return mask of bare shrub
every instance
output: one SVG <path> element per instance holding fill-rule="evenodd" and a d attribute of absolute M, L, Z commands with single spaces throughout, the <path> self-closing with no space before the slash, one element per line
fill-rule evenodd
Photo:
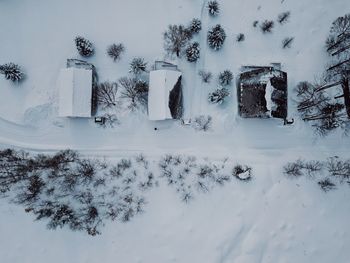
<path fill-rule="evenodd" d="M 287 12 L 284 12 L 278 15 L 278 21 L 280 24 L 284 24 L 284 23 L 288 22 L 288 21 L 290 17 L 290 13 L 291 15 L 290 11 L 285 11 Z"/>
<path fill-rule="evenodd" d="M 321 179 L 318 183 L 322 190 L 326 192 L 328 192 L 328 191 L 336 189 L 336 185 L 332 182 L 331 183 L 330 179 L 326 178 L 327 179 L 322 180 Z"/>
<path fill-rule="evenodd" d="M 327 167 L 328 171 L 331 176 L 337 177 L 343 180 L 345 179 L 349 179 L 350 177 L 350 160 L 343 160 L 336 156 L 334 157 L 332 157 L 327 160 Z"/>
<path fill-rule="evenodd" d="M 243 33 L 239 33 L 236 37 L 236 41 L 239 42 L 243 42 L 245 39 L 245 35 Z"/>
<path fill-rule="evenodd" d="M 210 82 L 212 78 L 212 73 L 207 71 L 201 70 L 200 69 L 199 73 L 198 73 L 201 78 L 202 82 L 205 83 L 210 83 Z"/>
<path fill-rule="evenodd" d="M 112 58 L 114 62 L 121 59 L 121 56 L 125 49 L 124 45 L 122 43 L 116 44 L 114 43 L 107 48 L 107 52 L 108 56 Z"/>
<path fill-rule="evenodd" d="M 294 40 L 294 37 L 288 37 L 282 40 L 282 46 L 284 49 L 289 48 L 290 48 Z"/>
<path fill-rule="evenodd" d="M 207 131 L 211 129 L 212 123 L 212 117 L 208 115 L 209 116 L 201 115 L 196 117 L 195 116 L 194 122 L 193 120 L 192 126 L 195 130 L 202 131 Z"/>
<path fill-rule="evenodd" d="M 299 159 L 297 161 L 288 163 L 288 164 L 284 166 L 284 173 L 289 176 L 296 177 L 304 176 L 305 175 L 312 176 L 321 172 L 322 172 L 323 167 L 323 163 L 319 161 L 312 160 L 310 161 L 306 161 Z"/>

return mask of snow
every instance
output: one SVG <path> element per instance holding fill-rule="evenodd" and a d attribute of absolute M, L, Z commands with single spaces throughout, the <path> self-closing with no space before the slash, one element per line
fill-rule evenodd
<path fill-rule="evenodd" d="M 178 80 L 182 76 L 181 72 L 173 70 L 155 70 L 150 72 L 149 94 L 148 97 L 148 112 L 150 120 L 161 120 L 172 119 L 172 118 L 169 106 L 169 96 L 171 91 L 174 87 Z"/>
<path fill-rule="evenodd" d="M 0 76 L 0 147 L 15 147 L 40 153 L 69 148 L 79 150 L 83 155 L 104 158 L 124 158 L 141 152 L 155 160 L 165 153 L 189 154 L 216 159 L 228 157 L 253 166 L 253 179 L 249 182 L 239 182 L 220 187 L 210 193 L 202 195 L 189 204 L 183 204 L 171 188 L 163 184 L 149 195 L 145 213 L 126 224 L 108 222 L 101 236 L 92 238 L 84 234 L 66 230 L 48 231 L 44 222 L 35 222 L 21 207 L 10 205 L 4 200 L 0 199 L 0 261 L 5 263 L 30 262 L 44 263 L 49 262 L 85 263 L 110 262 L 205 262 L 211 263 L 240 262 L 244 263 L 293 262 L 349 262 L 350 252 L 346 247 L 350 242 L 348 220 L 350 216 L 349 187 L 345 184 L 338 189 L 325 194 L 315 183 L 304 178 L 290 180 L 283 175 L 281 168 L 286 162 L 300 158 L 322 159 L 335 155 L 349 157 L 350 140 L 337 132 L 323 139 L 315 137 L 310 127 L 296 119 L 294 102 L 289 98 L 289 114 L 297 120 L 293 126 L 283 126 L 279 119 L 242 119 L 237 116 L 237 100 L 234 86 L 230 87 L 232 95 L 225 105 L 208 105 L 207 94 L 217 88 L 216 74 L 229 68 L 237 76 L 241 65 L 266 65 L 273 61 L 281 62 L 284 71 L 288 73 L 289 95 L 298 82 L 304 80 L 312 81 L 322 73 L 329 59 L 324 49 L 324 43 L 333 19 L 349 11 L 349 0 L 306 0 L 300 1 L 282 0 L 220 0 L 221 12 L 215 19 L 207 16 L 206 1 L 196 0 L 165 1 L 161 0 L 74 0 L 49 1 L 45 0 L 0 0 L 0 63 L 15 62 L 22 66 L 28 76 L 21 85 L 13 84 Z M 183 75 L 184 113 L 188 119 L 198 115 L 212 115 L 214 123 L 211 133 L 197 132 L 176 122 L 162 122 L 162 128 L 156 132 L 145 114 L 133 113 L 121 118 L 121 125 L 113 129 L 99 129 L 87 119 L 58 118 L 59 91 L 56 85 L 57 74 L 68 58 L 79 58 L 74 43 L 74 36 L 83 35 L 94 43 L 96 53 L 89 61 L 96 66 L 100 81 L 114 81 L 128 74 L 129 63 L 135 56 L 142 56 L 149 62 L 163 58 L 162 35 L 168 24 L 185 24 L 195 17 L 201 18 L 204 30 L 194 39 L 201 44 L 201 57 L 195 65 L 182 60 L 175 61 Z M 223 48 L 218 53 L 206 48 L 206 31 L 219 22 L 228 34 Z M 276 23 L 272 34 L 262 34 L 259 29 L 251 27 L 254 20 L 277 19 L 278 13 L 291 10 L 290 21 L 283 26 Z M 119 63 L 114 63 L 106 54 L 106 47 L 115 41 L 124 43 L 126 51 Z M 213 72 L 214 76 L 211 84 L 203 84 L 197 74 L 200 69 Z M 281 49 L 281 40 L 291 36 L 295 37 L 292 48 Z M 241 32 L 245 34 L 246 40 L 237 44 L 234 37 Z"/>
<path fill-rule="evenodd" d="M 59 117 L 91 117 L 91 111 L 92 89 L 92 70 L 85 69 L 79 68 L 69 68 L 65 69 L 61 69 L 58 80 L 59 96 Z"/>
<path fill-rule="evenodd" d="M 271 82 L 269 79 L 266 84 L 265 91 L 265 97 L 267 110 L 270 112 L 266 113 L 271 117 L 272 104 L 271 96 L 272 97 L 273 88 L 271 84 Z"/>

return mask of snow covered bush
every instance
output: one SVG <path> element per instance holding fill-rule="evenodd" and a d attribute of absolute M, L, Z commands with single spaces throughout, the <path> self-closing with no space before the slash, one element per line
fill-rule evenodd
<path fill-rule="evenodd" d="M 202 25 L 201 20 L 200 20 L 196 18 L 192 19 L 192 20 L 188 29 L 188 31 L 190 31 L 192 35 L 195 34 L 199 33 L 201 31 L 202 27 Z"/>
<path fill-rule="evenodd" d="M 210 82 L 212 78 L 212 73 L 207 71 L 202 70 L 201 69 L 198 73 L 201 78 L 202 82 L 205 83 L 210 83 Z"/>
<path fill-rule="evenodd" d="M 125 49 L 124 45 L 121 43 L 117 44 L 114 44 L 110 45 L 107 49 L 107 53 L 114 61 L 114 62 L 121 59 L 121 56 Z"/>
<path fill-rule="evenodd" d="M 199 43 L 197 42 L 193 42 L 187 47 L 186 52 L 186 56 L 188 61 L 191 62 L 195 62 L 199 59 L 200 55 L 200 50 Z"/>
<path fill-rule="evenodd" d="M 196 117 L 195 117 L 192 123 L 192 127 L 196 130 L 201 131 L 207 131 L 211 129 L 212 123 L 212 117 L 208 115 L 207 116 L 203 115 L 201 115 Z"/>
<path fill-rule="evenodd" d="M 118 83 L 112 82 L 105 82 L 98 84 L 98 86 L 96 92 L 97 103 L 104 108 L 108 108 L 117 106 L 117 97 L 118 87 Z"/>
<path fill-rule="evenodd" d="M 89 57 L 93 55 L 94 51 L 94 49 L 92 43 L 88 40 L 83 37 L 79 36 L 78 35 L 75 39 L 75 44 L 78 51 L 81 56 L 85 57 Z"/>
<path fill-rule="evenodd" d="M 290 17 L 290 13 L 291 15 L 290 11 L 286 11 L 288 12 L 284 12 L 278 15 L 278 21 L 280 24 L 284 24 L 284 23 L 288 22 L 288 21 Z"/>
<path fill-rule="evenodd" d="M 274 22 L 270 20 L 267 20 L 263 21 L 260 27 L 263 33 L 271 33 L 272 31 L 273 26 L 274 28 Z"/>
<path fill-rule="evenodd" d="M 183 50 L 186 46 L 192 35 L 192 33 L 186 28 L 182 25 L 169 25 L 167 31 L 163 33 L 164 43 L 164 48 L 168 56 L 172 56 L 172 55 L 176 54 L 177 57 L 181 57 L 181 54 Z"/>
<path fill-rule="evenodd" d="M 288 37 L 282 40 L 282 46 L 285 50 L 285 48 L 290 48 L 294 40 L 294 37 Z"/>
<path fill-rule="evenodd" d="M 209 93 L 208 97 L 208 101 L 211 103 L 216 104 L 222 104 L 227 96 L 231 95 L 230 94 L 229 90 L 226 88 L 219 88 L 214 91 L 215 92 Z"/>
<path fill-rule="evenodd" d="M 236 165 L 233 169 L 232 173 L 234 177 L 241 181 L 250 181 L 252 178 L 252 168 L 250 166 L 244 165 Z"/>
<path fill-rule="evenodd" d="M 233 74 L 230 70 L 226 70 L 222 72 L 219 75 L 219 81 L 220 85 L 225 86 L 227 86 L 231 84 L 233 79 Z"/>
<path fill-rule="evenodd" d="M 245 40 L 245 35 L 243 33 L 239 33 L 236 38 L 237 43 L 238 42 L 241 42 Z"/>
<path fill-rule="evenodd" d="M 123 88 L 120 98 L 128 100 L 128 108 L 132 110 L 134 110 L 141 107 L 145 107 L 147 105 L 148 93 L 148 83 L 142 80 L 134 78 L 122 77 L 119 81 L 120 86 Z"/>
<path fill-rule="evenodd" d="M 226 38 L 226 34 L 224 29 L 219 24 L 215 26 L 208 32 L 207 39 L 209 47 L 215 50 L 220 50 L 222 47 Z"/>
<path fill-rule="evenodd" d="M 0 65 L 0 74 L 4 74 L 5 78 L 14 82 L 18 82 L 24 79 L 24 74 L 21 69 L 19 65 L 12 63 L 5 63 L 7 64 Z"/>
<path fill-rule="evenodd" d="M 135 75 L 139 75 L 143 72 L 146 72 L 147 68 L 147 62 L 145 62 L 144 58 L 138 57 L 137 57 L 131 61 L 130 66 L 129 72 L 134 74 Z"/>
<path fill-rule="evenodd" d="M 214 1 L 209 1 L 207 6 L 208 10 L 210 16 L 214 16 L 213 17 L 218 15 L 220 11 L 219 4 L 216 0 L 212 0 Z"/>

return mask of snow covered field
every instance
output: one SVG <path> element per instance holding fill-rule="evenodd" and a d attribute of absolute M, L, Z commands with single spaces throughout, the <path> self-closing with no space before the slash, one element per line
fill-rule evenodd
<path fill-rule="evenodd" d="M 138 216 L 128 223 L 107 223 L 101 236 L 91 237 L 86 234 L 67 230 L 47 231 L 44 222 L 37 222 L 21 208 L 10 205 L 3 199 L 0 203 L 0 262 L 252 262 L 347 262 L 350 255 L 346 245 L 350 243 L 348 227 L 350 190 L 346 184 L 326 194 L 313 182 L 304 178 L 292 180 L 283 175 L 282 166 L 298 157 L 320 159 L 335 155 L 349 158 L 350 140 L 337 132 L 325 138 L 316 138 L 311 128 L 297 121 L 294 126 L 285 127 L 280 120 L 248 120 L 238 118 L 235 93 L 223 106 L 208 105 L 207 94 L 216 88 L 215 80 L 210 85 L 201 84 L 197 71 L 203 69 L 212 71 L 215 75 L 225 69 L 231 69 L 236 77 L 240 65 L 253 64 L 267 65 L 272 62 L 281 62 L 283 70 L 288 73 L 289 92 L 301 80 L 311 81 L 324 70 L 327 60 L 324 45 L 332 20 L 350 11 L 348 0 L 248 0 L 221 0 L 221 14 L 216 18 L 208 18 L 204 0 L 101 0 L 48 1 L 42 0 L 0 0 L 0 64 L 12 61 L 23 66 L 28 78 L 19 86 L 0 77 L 0 148 L 13 146 L 37 152 L 49 152 L 69 148 L 80 150 L 84 155 L 114 158 L 132 156 L 141 152 L 154 159 L 165 153 L 191 154 L 216 160 L 227 157 L 253 165 L 255 179 L 249 183 L 233 182 L 197 198 L 188 204 L 183 203 L 169 186 L 161 185 L 150 193 L 145 213 Z M 84 35 L 94 43 L 97 52 L 89 61 L 95 65 L 101 81 L 114 81 L 128 74 L 129 63 L 134 56 L 142 56 L 150 64 L 164 56 L 162 34 L 169 24 L 187 23 L 195 16 L 203 21 L 202 35 L 197 37 L 202 47 L 201 59 L 196 65 L 187 63 L 184 59 L 177 62 L 184 75 L 185 117 L 191 117 L 201 114 L 210 114 L 214 121 L 213 129 L 205 134 L 172 122 L 157 123 L 148 121 L 146 114 L 136 113 L 121 116 L 121 125 L 113 129 L 98 129 L 91 121 L 61 119 L 57 117 L 58 95 L 56 84 L 59 70 L 65 67 L 66 58 L 79 58 L 73 42 L 75 35 Z M 205 48 L 206 32 L 220 22 L 228 35 L 223 49 L 217 53 Z M 277 19 L 278 13 L 291 11 L 290 21 L 282 26 L 276 23 L 272 34 L 263 34 L 251 25 L 254 20 Z M 123 42 L 127 51 L 116 64 L 106 55 L 106 47 L 113 42 Z M 285 37 L 296 37 L 291 49 L 281 49 L 281 43 Z M 245 33 L 246 41 L 238 43 L 234 40 L 238 33 Z M 294 117 L 295 106 L 290 98 L 290 117 Z"/>

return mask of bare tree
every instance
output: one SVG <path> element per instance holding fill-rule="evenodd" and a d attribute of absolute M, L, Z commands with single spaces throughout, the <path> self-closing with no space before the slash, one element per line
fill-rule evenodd
<path fill-rule="evenodd" d="M 98 104 L 102 106 L 104 108 L 108 108 L 117 106 L 118 100 L 117 102 L 118 83 L 112 82 L 105 82 L 100 84 L 99 83 L 97 90 L 97 100 Z"/>
<path fill-rule="evenodd" d="M 169 25 L 167 31 L 165 31 L 163 35 L 164 41 L 164 48 L 168 55 L 171 56 L 175 53 L 177 57 L 181 56 L 184 49 L 188 43 L 192 35 L 191 33 L 185 26 L 181 25 Z"/>
<path fill-rule="evenodd" d="M 143 107 L 147 105 L 148 85 L 145 81 L 134 78 L 133 78 L 124 77 L 119 80 L 119 84 L 121 85 L 123 89 L 121 93 L 121 98 L 123 98 L 129 100 L 129 108 L 131 109 L 135 109 L 139 107 Z"/>

